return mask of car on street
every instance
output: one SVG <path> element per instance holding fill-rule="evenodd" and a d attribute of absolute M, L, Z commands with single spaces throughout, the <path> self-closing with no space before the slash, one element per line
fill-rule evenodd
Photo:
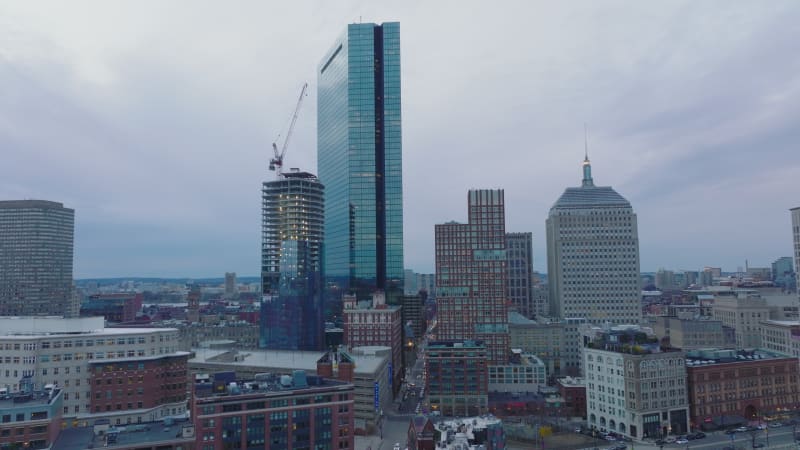
<path fill-rule="evenodd" d="M 763 443 L 757 443 L 753 445 L 753 448 L 761 448 L 765 447 L 765 444 Z"/>
<path fill-rule="evenodd" d="M 689 435 L 686 437 L 690 440 L 694 440 L 701 439 L 706 437 L 706 434 L 702 432 L 696 432 L 694 433 Z"/>
<path fill-rule="evenodd" d="M 684 437 L 681 437 L 675 441 L 675 443 L 681 445 L 686 444 L 690 441 Z"/>
<path fill-rule="evenodd" d="M 662 439 L 659 439 L 655 441 L 655 444 L 658 446 L 662 446 L 666 444 L 666 441 Z"/>
<path fill-rule="evenodd" d="M 748 427 L 744 426 L 741 426 L 737 428 L 734 430 L 737 432 L 744 432 L 748 431 Z"/>
<path fill-rule="evenodd" d="M 610 435 L 606 435 L 605 437 L 604 435 L 604 439 L 608 441 L 616 441 L 616 439 L 615 437 Z"/>
<path fill-rule="evenodd" d="M 575 429 L 574 427 L 574 432 L 577 433 L 581 433 L 582 429 L 581 431 L 581 427 L 576 427 Z"/>
<path fill-rule="evenodd" d="M 773 422 L 769 424 L 769 428 L 775 428 L 782 427 L 783 425 L 782 423 L 778 422 Z"/>

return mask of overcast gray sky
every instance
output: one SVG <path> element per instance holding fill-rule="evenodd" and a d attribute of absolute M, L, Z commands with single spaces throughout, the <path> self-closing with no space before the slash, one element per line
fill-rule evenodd
<path fill-rule="evenodd" d="M 508 231 L 533 231 L 536 270 L 546 271 L 544 224 L 548 209 L 566 187 L 580 184 L 584 121 L 589 124 L 589 144 L 595 184 L 613 186 L 632 203 L 638 215 L 642 270 L 700 268 L 708 264 L 735 271 L 747 258 L 752 266 L 765 266 L 792 251 L 789 208 L 800 205 L 800 1 L 748 1 L 390 2 L 329 2 L 69 1 L 36 2 L 0 0 L 0 199 L 36 198 L 59 201 L 76 210 L 75 276 L 221 276 L 226 270 L 254 276 L 260 271 L 260 183 L 274 175 L 266 170 L 272 141 L 286 126 L 303 81 L 311 84 L 287 157 L 287 166 L 316 171 L 316 68 L 320 58 L 349 22 L 401 22 L 404 178 L 405 266 L 420 272 L 433 272 L 433 224 L 465 219 L 468 188 L 505 188 Z"/>

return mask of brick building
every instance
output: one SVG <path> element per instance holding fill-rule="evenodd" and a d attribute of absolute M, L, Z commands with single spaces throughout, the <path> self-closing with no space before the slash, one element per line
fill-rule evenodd
<path fill-rule="evenodd" d="M 463 342 L 435 341 L 429 343 L 425 356 L 425 366 L 427 374 L 426 390 L 432 411 L 438 411 L 445 416 L 463 416 L 485 414 L 488 410 L 488 373 L 486 347 L 482 341 L 467 341 Z"/>
<path fill-rule="evenodd" d="M 173 355 L 125 360 L 103 361 L 94 360 L 89 362 L 90 408 L 93 413 L 118 413 L 125 411 L 147 410 L 166 404 L 182 402 L 186 400 L 187 363 L 189 352 L 178 352 Z M 126 418 L 125 422 L 131 423 L 132 419 Z"/>
<path fill-rule="evenodd" d="M 437 298 L 437 338 L 446 341 L 477 340 L 484 342 L 489 363 L 500 365 L 507 363 L 509 355 L 507 271 L 507 252 L 506 243 L 504 190 L 469 190 L 468 197 L 468 223 L 449 222 L 435 225 L 435 251 Z"/>
<path fill-rule="evenodd" d="M 12 397 L 7 395 L 0 399 L 0 448 L 5 449 L 23 448 L 31 450 L 49 448 L 57 438 L 61 427 L 62 405 L 62 393 L 58 388 L 46 391 L 32 392 Z"/>
<path fill-rule="evenodd" d="M 291 375 L 261 374 L 254 380 L 246 382 L 238 380 L 232 372 L 195 376 L 192 412 L 195 422 L 197 448 L 203 450 L 242 448 L 268 448 L 272 450 L 284 450 L 301 448 L 354 449 L 354 390 L 352 384 L 315 376 L 307 376 L 304 371 L 296 371 Z"/>
<path fill-rule="evenodd" d="M 800 395 L 798 391 L 799 371 L 797 359 L 780 353 L 759 349 L 751 351 L 721 350 L 698 350 L 687 353 L 687 362 L 686 366 L 690 399 L 690 414 L 693 424 L 697 427 L 711 428 L 726 427 L 737 421 L 753 420 L 785 408 L 794 410 L 800 408 Z"/>
<path fill-rule="evenodd" d="M 428 417 L 421 415 L 412 417 L 410 422 L 407 437 L 407 448 L 411 450 L 434 450 L 436 447 L 435 434 L 436 430 L 432 421 Z"/>
<path fill-rule="evenodd" d="M 569 412 L 568 414 L 574 417 L 586 417 L 586 386 L 584 378 L 566 377 L 561 378 L 556 381 L 560 396 L 564 399 L 565 405 Z"/>
<path fill-rule="evenodd" d="M 380 292 L 375 292 L 371 304 L 364 302 L 358 303 L 355 296 L 345 296 L 343 300 L 344 330 L 344 343 L 349 348 L 368 346 L 385 346 L 391 348 L 390 375 L 393 393 L 398 391 L 402 381 L 403 368 L 402 359 L 402 315 L 400 306 L 386 305 L 384 293 Z"/>
<path fill-rule="evenodd" d="M 81 317 L 103 316 L 107 322 L 116 323 L 133 322 L 142 308 L 143 294 L 139 293 L 111 293 L 107 294 L 97 294 L 89 296 L 88 298 L 81 302 L 80 313 Z"/>

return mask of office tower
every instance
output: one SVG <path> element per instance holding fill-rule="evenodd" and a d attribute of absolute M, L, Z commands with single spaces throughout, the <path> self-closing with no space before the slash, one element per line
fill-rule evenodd
<path fill-rule="evenodd" d="M 190 290 L 187 295 L 187 308 L 186 319 L 188 323 L 199 323 L 199 318 L 200 313 L 199 311 L 200 307 L 201 291 L 199 286 L 195 285 L 190 288 Z"/>
<path fill-rule="evenodd" d="M 507 275 L 504 194 L 504 190 L 470 190 L 468 194 L 468 223 L 464 224 L 453 222 L 435 225 L 436 282 L 438 315 L 437 339 L 454 341 L 459 340 L 480 340 L 485 344 L 490 364 L 506 364 L 508 359 L 509 336 L 506 297 L 506 283 Z"/>
<path fill-rule="evenodd" d="M 56 202 L 37 200 L 20 200 L 16 201 L 0 201 L 0 315 L 10 316 L 55 315 L 73 317 L 78 315 L 78 300 L 73 291 L 73 257 L 74 211 Z"/>
<path fill-rule="evenodd" d="M 318 173 L 320 181 L 326 186 L 324 268 L 329 289 L 328 314 L 340 312 L 342 294 L 353 293 L 360 300 L 369 300 L 375 290 L 384 290 L 389 304 L 397 304 L 403 288 L 402 147 L 401 143 L 400 54 L 399 23 L 371 24 L 349 24 L 346 32 L 337 39 L 320 63 L 318 73 Z"/>
<path fill-rule="evenodd" d="M 321 350 L 323 345 L 321 249 L 323 238 L 324 187 L 313 174 L 294 169 L 281 174 L 278 180 L 263 182 L 262 197 L 262 290 L 260 346 L 272 349 L 301 350 Z"/>
<path fill-rule="evenodd" d="M 527 232 L 521 233 L 506 233 L 506 239 L 507 251 L 508 297 L 519 313 L 528 318 L 544 314 L 544 310 L 538 307 L 534 302 L 532 285 L 533 273 L 532 233 Z"/>
<path fill-rule="evenodd" d="M 796 278 L 796 283 L 798 295 L 800 299 L 800 207 L 791 208 L 792 230 L 794 249 L 794 262 Z"/>
<path fill-rule="evenodd" d="M 551 208 L 546 222 L 549 284 L 551 291 L 550 299 L 551 303 L 550 314 L 563 318 L 585 318 L 592 323 L 638 324 L 641 317 L 637 218 L 630 203 L 612 188 L 595 186 L 592 178 L 590 162 L 587 155 L 583 163 L 583 179 L 581 187 L 568 187 Z"/>
<path fill-rule="evenodd" d="M 793 263 L 791 257 L 784 256 L 777 259 L 771 264 L 771 271 L 773 278 L 777 285 L 781 285 L 785 286 L 787 283 L 787 277 L 792 276 L 794 273 Z"/>
<path fill-rule="evenodd" d="M 226 272 L 225 275 L 224 287 L 225 291 L 225 297 L 233 297 L 236 293 L 236 272 Z"/>

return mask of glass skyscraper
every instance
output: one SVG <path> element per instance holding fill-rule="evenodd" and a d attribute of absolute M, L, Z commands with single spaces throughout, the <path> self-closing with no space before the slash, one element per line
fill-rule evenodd
<path fill-rule="evenodd" d="M 321 249 L 323 237 L 323 186 L 313 174 L 294 170 L 281 174 L 278 180 L 263 183 L 262 196 L 262 293 L 260 335 L 260 346 L 271 349 L 300 350 L 321 350 L 324 345 L 323 323 Z"/>
<path fill-rule="evenodd" d="M 346 32 L 337 39 L 318 66 L 318 173 L 320 181 L 326 185 L 324 265 L 329 295 L 328 313 L 338 314 L 342 294 L 353 293 L 360 299 L 369 299 L 375 290 L 384 290 L 389 304 L 397 304 L 402 293 L 403 279 L 402 158 L 401 127 L 400 45 L 399 23 L 362 23 L 348 25 Z"/>

